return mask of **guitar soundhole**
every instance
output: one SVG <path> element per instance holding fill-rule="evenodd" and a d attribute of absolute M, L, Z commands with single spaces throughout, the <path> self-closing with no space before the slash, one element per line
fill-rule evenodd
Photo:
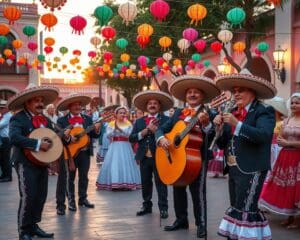
<path fill-rule="evenodd" d="M 50 143 L 50 148 L 52 148 L 53 144 L 53 142 L 50 138 L 46 137 L 45 137 L 41 139 L 49 143 Z"/>
<path fill-rule="evenodd" d="M 177 147 L 180 145 L 181 141 L 181 139 L 179 135 L 177 135 L 174 139 L 174 146 Z"/>

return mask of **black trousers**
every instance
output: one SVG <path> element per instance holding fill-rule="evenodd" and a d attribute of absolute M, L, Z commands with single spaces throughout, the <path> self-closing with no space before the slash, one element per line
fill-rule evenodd
<path fill-rule="evenodd" d="M 44 205 L 46 201 L 48 189 L 48 172 L 46 167 L 42 167 L 36 166 L 30 163 L 29 164 L 21 163 L 16 163 L 15 166 L 18 178 L 20 200 L 19 204 L 18 213 L 18 230 L 20 235 L 25 234 L 30 232 L 36 223 L 40 222 Z"/>
<path fill-rule="evenodd" d="M 67 164 L 69 164 L 65 161 L 63 157 L 62 156 L 59 160 L 58 174 L 56 192 L 56 200 L 57 208 L 61 208 L 65 209 L 66 208 L 65 201 L 67 193 L 67 172 L 65 171 L 69 170 L 66 168 L 68 167 Z"/>
<path fill-rule="evenodd" d="M 152 202 L 153 184 L 152 177 L 154 174 L 154 179 L 157 191 L 158 197 L 158 206 L 160 211 L 164 210 L 167 211 L 168 209 L 168 199 L 167 201 L 168 194 L 168 190 L 166 185 L 160 180 L 155 163 L 155 159 L 154 158 L 144 157 L 140 162 L 140 166 L 141 178 L 142 188 L 143 206 L 146 208 L 152 208 Z"/>
<path fill-rule="evenodd" d="M 11 147 L 10 142 L 8 137 L 3 137 L 5 138 L 1 138 L 2 144 L 0 148 L 0 167 L 2 171 L 1 179 L 2 178 L 12 178 L 12 164 L 10 160 Z"/>

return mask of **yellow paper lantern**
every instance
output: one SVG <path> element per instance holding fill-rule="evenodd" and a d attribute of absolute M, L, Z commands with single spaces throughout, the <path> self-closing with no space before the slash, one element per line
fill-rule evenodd
<path fill-rule="evenodd" d="M 153 33 L 153 27 L 151 25 L 147 24 L 143 24 L 139 26 L 138 29 L 138 35 L 145 37 L 150 37 Z"/>
<path fill-rule="evenodd" d="M 187 12 L 188 16 L 192 19 L 190 23 L 191 24 L 195 23 L 196 27 L 198 24 L 198 22 L 205 18 L 207 14 L 207 10 L 203 5 L 199 4 L 194 4 L 188 8 Z"/>
<path fill-rule="evenodd" d="M 125 53 L 121 54 L 120 58 L 122 62 L 128 62 L 130 59 L 130 55 Z"/>
<path fill-rule="evenodd" d="M 5 49 L 3 52 L 3 54 L 7 57 L 11 56 L 13 53 L 12 54 L 12 50 L 9 49 Z"/>
<path fill-rule="evenodd" d="M 172 42 L 171 38 L 167 37 L 168 36 L 164 36 L 159 39 L 159 44 L 163 49 L 165 51 L 171 46 Z"/>
<path fill-rule="evenodd" d="M 103 67 L 103 72 L 108 72 L 110 69 L 110 65 L 108 64 L 103 64 L 102 69 Z"/>
<path fill-rule="evenodd" d="M 173 65 L 178 66 L 182 65 L 181 64 L 181 60 L 179 59 L 174 59 L 173 64 Z"/>
<path fill-rule="evenodd" d="M 241 53 L 245 50 L 246 46 L 244 42 L 240 41 L 239 41 L 233 44 L 233 50 L 238 53 Z"/>

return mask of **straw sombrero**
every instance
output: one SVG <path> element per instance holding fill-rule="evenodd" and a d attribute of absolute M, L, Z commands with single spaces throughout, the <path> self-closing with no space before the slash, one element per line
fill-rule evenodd
<path fill-rule="evenodd" d="M 72 103 L 76 102 L 80 102 L 83 107 L 90 103 L 91 101 L 91 97 L 81 94 L 76 93 L 72 93 L 70 94 L 59 102 L 57 106 L 57 110 L 62 111 L 68 110 L 69 105 Z"/>
<path fill-rule="evenodd" d="M 114 105 L 110 105 L 103 108 L 102 111 L 113 111 L 118 107 L 121 105 L 115 104 Z"/>
<path fill-rule="evenodd" d="M 282 115 L 287 116 L 288 116 L 288 110 L 286 106 L 286 102 L 283 98 L 276 96 L 274 98 L 267 100 L 264 101 L 266 104 L 271 105 L 274 109 L 282 114 Z"/>
<path fill-rule="evenodd" d="M 192 88 L 196 88 L 200 90 L 204 93 L 204 97 L 203 101 L 204 103 L 208 102 L 220 94 L 220 91 L 215 84 L 210 78 L 204 76 L 192 75 L 182 75 L 178 77 L 176 77 L 174 82 L 170 85 L 170 91 L 173 96 L 178 99 L 184 102 L 186 101 L 186 93 L 188 89 Z"/>
<path fill-rule="evenodd" d="M 135 107 L 145 112 L 147 111 L 147 105 L 148 101 L 154 99 L 159 101 L 160 103 L 160 111 L 165 111 L 172 107 L 174 103 L 174 102 L 171 96 L 168 94 L 164 92 L 156 90 L 157 91 L 151 90 L 146 90 L 148 91 L 144 91 L 137 94 L 133 97 L 133 103 Z"/>
<path fill-rule="evenodd" d="M 30 83 L 26 88 L 15 95 L 8 100 L 7 105 L 9 109 L 10 110 L 14 110 L 12 111 L 18 110 L 24 107 L 24 103 L 28 100 L 33 98 L 42 96 L 44 99 L 44 104 L 45 106 L 55 101 L 59 94 L 59 89 L 55 87 L 51 86 L 35 86 L 37 85 Z"/>
<path fill-rule="evenodd" d="M 277 91 L 274 85 L 270 82 L 260 77 L 252 75 L 247 69 L 243 69 L 240 73 L 221 75 L 217 77 L 216 78 L 216 84 L 220 89 L 225 90 L 232 90 L 233 87 L 243 87 L 251 89 L 255 91 L 256 93 L 256 97 L 260 99 L 269 99 L 275 97 Z"/>

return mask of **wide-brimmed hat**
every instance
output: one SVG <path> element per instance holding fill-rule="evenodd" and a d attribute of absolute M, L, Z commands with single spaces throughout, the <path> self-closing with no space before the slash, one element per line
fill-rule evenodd
<path fill-rule="evenodd" d="M 212 79 L 208 78 L 209 77 L 195 75 L 191 75 L 187 74 L 189 75 L 182 75 L 176 78 L 175 78 L 174 82 L 170 85 L 170 91 L 173 96 L 178 99 L 185 102 L 186 100 L 186 93 L 188 89 L 192 88 L 196 88 L 200 90 L 204 93 L 204 97 L 203 101 L 204 103 L 208 102 L 220 94 L 220 91 L 215 84 Z"/>
<path fill-rule="evenodd" d="M 7 101 L 6 100 L 2 100 L 1 98 L 0 103 L 0 108 L 3 108 L 7 106 Z"/>
<path fill-rule="evenodd" d="M 160 111 L 165 111 L 172 107 L 174 103 L 174 102 L 171 96 L 168 94 L 164 92 L 156 90 L 146 90 L 148 91 L 144 91 L 137 94 L 133 97 L 133 103 L 135 107 L 145 112 L 147 111 L 147 104 L 149 100 L 153 100 L 154 99 L 159 101 L 160 103 Z"/>
<path fill-rule="evenodd" d="M 55 101 L 59 94 L 59 89 L 53 86 L 35 86 L 37 85 L 31 83 L 23 90 L 19 92 L 10 98 L 7 103 L 9 110 L 14 110 L 12 111 L 18 110 L 24 107 L 24 103 L 30 99 L 34 98 L 35 97 L 43 97 L 45 106 Z"/>
<path fill-rule="evenodd" d="M 83 107 L 90 103 L 92 99 L 91 98 L 91 97 L 81 94 L 77 93 L 71 93 L 59 102 L 57 106 L 57 110 L 62 111 L 68 110 L 69 105 L 72 103 L 76 102 L 80 102 L 82 106 Z"/>
<path fill-rule="evenodd" d="M 270 82 L 260 77 L 252 75 L 249 71 L 248 69 L 243 69 L 240 73 L 228 74 L 224 75 L 220 75 L 216 77 L 216 84 L 220 89 L 225 90 L 232 90 L 233 87 L 243 87 L 251 89 L 255 91 L 256 95 L 257 98 L 262 99 L 269 99 L 275 97 L 277 93 L 277 91 L 274 85 Z"/>
<path fill-rule="evenodd" d="M 282 114 L 282 115 L 287 116 L 288 116 L 288 110 L 286 105 L 286 101 L 283 98 L 276 96 L 274 98 L 267 100 L 264 101 L 266 104 L 271 105 L 274 109 Z"/>
<path fill-rule="evenodd" d="M 121 106 L 118 104 L 113 104 L 115 105 L 110 105 L 103 108 L 102 111 L 114 111 L 117 107 Z"/>

